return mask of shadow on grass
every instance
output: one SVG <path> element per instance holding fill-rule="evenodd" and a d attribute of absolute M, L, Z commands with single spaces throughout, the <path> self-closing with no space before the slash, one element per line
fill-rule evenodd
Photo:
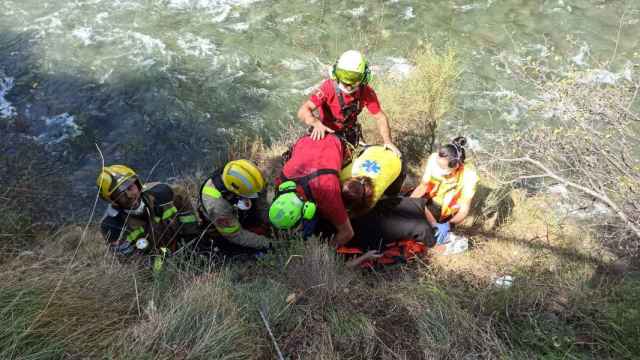
<path fill-rule="evenodd" d="M 486 231 L 490 230 L 494 230 L 498 228 L 506 222 L 512 214 L 514 209 L 515 203 L 511 196 L 512 188 L 509 186 L 491 187 L 479 182 L 477 186 L 476 192 L 471 205 L 470 216 L 473 220 L 471 226 L 473 228 L 480 228 Z"/>
<path fill-rule="evenodd" d="M 548 237 L 535 236 L 530 238 L 521 238 L 494 232 L 480 231 L 469 231 L 469 235 L 482 237 L 488 241 L 495 241 L 517 245 L 539 252 L 548 251 L 558 256 L 566 259 L 572 261 L 586 262 L 593 265 L 600 266 L 608 266 L 609 262 L 603 261 L 603 257 L 589 254 L 584 251 L 580 251 L 576 248 L 559 246 L 551 243 Z"/>

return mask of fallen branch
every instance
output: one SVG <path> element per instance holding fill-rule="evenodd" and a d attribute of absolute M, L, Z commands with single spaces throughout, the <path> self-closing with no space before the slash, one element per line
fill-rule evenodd
<path fill-rule="evenodd" d="M 594 190 L 568 180 L 556 174 L 550 169 L 540 162 L 529 157 L 521 157 L 519 158 L 501 158 L 500 161 L 505 162 L 525 162 L 535 166 L 544 172 L 546 176 L 554 179 L 565 186 L 573 188 L 589 195 L 601 201 L 614 211 L 619 218 L 624 222 L 626 226 L 630 229 L 640 238 L 640 227 L 629 219 L 626 213 L 619 208 L 606 194 L 600 193 Z M 536 177 L 540 177 L 540 175 L 536 175 Z"/>

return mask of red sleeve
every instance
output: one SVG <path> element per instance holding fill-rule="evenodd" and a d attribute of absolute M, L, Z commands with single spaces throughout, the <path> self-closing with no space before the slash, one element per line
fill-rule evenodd
<path fill-rule="evenodd" d="M 370 114 L 374 115 L 380 112 L 381 108 L 376 94 L 374 90 L 368 85 L 363 89 L 363 102 Z"/>
<path fill-rule="evenodd" d="M 320 183 L 323 190 L 321 193 L 312 190 L 320 215 L 321 216 L 331 222 L 335 227 L 342 225 L 349 219 L 342 199 L 340 182 L 338 178 L 334 176 L 322 176 L 314 180 Z"/>
<path fill-rule="evenodd" d="M 328 99 L 331 95 L 332 91 L 335 91 L 332 86 L 331 80 L 325 80 L 311 95 L 309 100 L 314 103 L 317 107 L 321 107 L 323 103 L 327 103 Z"/>

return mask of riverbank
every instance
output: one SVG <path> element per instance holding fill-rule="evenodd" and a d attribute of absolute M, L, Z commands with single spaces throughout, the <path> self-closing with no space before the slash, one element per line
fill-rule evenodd
<path fill-rule="evenodd" d="M 0 359 L 116 358 L 120 359 L 277 359 L 276 345 L 286 358 L 323 359 L 594 358 L 633 359 L 639 357 L 640 317 L 636 304 L 640 294 L 640 271 L 633 262 L 606 247 L 581 218 L 557 216 L 558 197 L 546 192 L 496 185 L 494 169 L 478 166 L 482 179 L 473 215 L 461 230 L 470 240 L 470 251 L 451 257 L 430 256 L 415 262 L 378 271 L 363 272 L 346 269 L 342 261 L 324 242 L 288 239 L 257 262 L 210 263 L 178 257 L 168 260 L 160 275 L 131 264 L 119 264 L 107 251 L 95 226 L 96 214 L 87 224 L 33 228 L 34 217 L 12 222 L 9 215 L 21 205 L 38 205 L 29 197 L 2 210 L 13 234 L 7 237 L 0 262 Z M 454 53 L 435 53 L 426 48 L 415 57 L 416 70 L 408 81 L 422 86 L 411 91 L 402 80 L 387 88 L 379 82 L 381 99 L 391 99 L 399 86 L 414 98 L 394 99 L 393 104 L 406 104 L 389 110 L 404 126 L 399 129 L 405 155 L 411 166 L 409 184 L 420 172 L 420 160 L 431 150 L 425 138 L 448 139 L 444 134 L 431 137 L 452 104 L 457 72 Z M 229 149 L 229 157 L 251 157 L 273 178 L 284 142 L 267 146 L 256 140 L 243 142 Z M 200 179 L 183 179 L 194 196 Z M 38 184 L 25 172 L 24 179 L 35 188 Z M 371 130 L 367 132 L 368 139 L 376 139 Z"/>
<path fill-rule="evenodd" d="M 219 359 L 276 358 L 276 351 L 260 314 L 262 311 L 281 351 L 289 358 L 436 359 L 472 357 L 485 358 L 636 358 L 640 352 L 637 341 L 640 318 L 635 304 L 640 292 L 640 272 L 622 263 L 576 225 L 551 218 L 546 210 L 552 199 L 515 193 L 513 212 L 506 223 L 497 230 L 467 229 L 472 248 L 467 253 L 449 257 L 435 257 L 378 272 L 356 272 L 344 268 L 342 261 L 323 243 L 294 241 L 257 262 L 212 265 L 186 261 L 169 261 L 162 275 L 154 277 L 148 270 L 117 263 L 103 250 L 101 236 L 91 227 L 69 226 L 39 240 L 34 247 L 2 265 L 1 306 L 0 354 L 7 359 L 101 358 L 105 357 L 162 359 L 213 358 Z M 511 284 L 498 281 L 510 275 Z"/>

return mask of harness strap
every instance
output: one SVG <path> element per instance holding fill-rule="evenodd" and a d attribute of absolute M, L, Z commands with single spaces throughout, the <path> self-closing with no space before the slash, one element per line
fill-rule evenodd
<path fill-rule="evenodd" d="M 198 210 L 204 220 L 205 219 L 211 221 L 204 206 L 203 194 L 208 195 L 212 197 L 217 198 L 221 196 L 225 198 L 228 202 L 234 203 L 238 200 L 238 196 L 230 191 L 225 187 L 221 177 L 222 169 L 217 169 L 201 184 L 200 189 L 198 195 L 199 204 L 198 205 Z M 210 179 L 215 189 L 207 188 L 206 185 Z"/>
<path fill-rule="evenodd" d="M 335 85 L 335 91 L 338 98 L 339 103 L 342 115 L 344 119 L 343 126 L 347 128 L 350 128 L 354 126 L 357 120 L 358 111 L 360 108 L 360 96 L 362 86 L 359 86 L 354 97 L 354 101 L 349 105 L 345 107 L 345 102 L 342 91 L 340 89 L 336 80 Z"/>
<path fill-rule="evenodd" d="M 299 177 L 289 178 L 282 173 L 281 172 L 281 176 L 282 182 L 291 180 L 302 187 L 304 191 L 306 199 L 309 201 L 315 202 L 311 190 L 309 186 L 309 182 L 313 179 L 322 175 L 327 175 L 332 174 L 338 177 L 339 175 L 338 171 L 334 169 L 320 169 L 304 176 Z"/>
<path fill-rule="evenodd" d="M 213 184 L 220 192 L 223 196 L 227 195 L 232 194 L 226 187 L 223 182 L 222 179 L 222 175 L 221 177 L 222 172 L 221 170 L 217 170 L 212 173 L 212 174 L 210 178 L 211 179 Z"/>

